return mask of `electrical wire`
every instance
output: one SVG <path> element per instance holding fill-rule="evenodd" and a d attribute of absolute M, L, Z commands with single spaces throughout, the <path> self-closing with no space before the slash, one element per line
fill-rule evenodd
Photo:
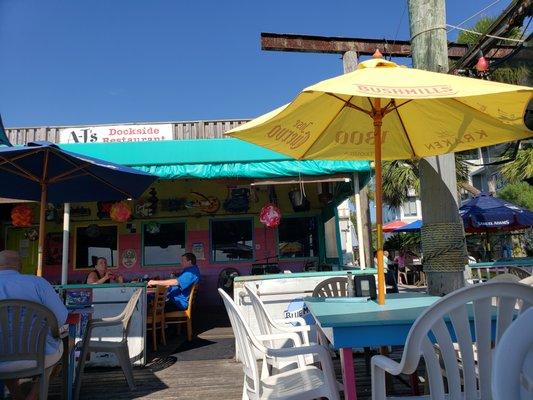
<path fill-rule="evenodd" d="M 516 42 L 520 44 L 524 42 L 524 40 L 520 39 L 507 38 L 505 37 L 497 36 L 479 32 L 469 29 L 462 28 L 458 26 L 447 24 L 446 25 L 446 26 L 451 27 L 458 30 L 474 34 L 481 36 L 484 36 L 502 40 Z"/>
<path fill-rule="evenodd" d="M 393 48 L 395 44 L 398 36 L 401 25 L 407 9 L 407 0 L 404 3 L 404 5 L 402 13 L 395 33 L 394 38 L 392 45 Z M 389 55 L 389 61 L 393 58 L 391 57 L 393 56 Z"/>
<path fill-rule="evenodd" d="M 459 23 L 456 27 L 450 25 L 453 29 L 448 30 L 448 33 L 451 32 L 461 26 L 465 23 L 469 21 L 475 17 L 488 9 L 501 1 L 502 0 L 497 0 L 495 1 L 476 13 L 475 14 Z"/>

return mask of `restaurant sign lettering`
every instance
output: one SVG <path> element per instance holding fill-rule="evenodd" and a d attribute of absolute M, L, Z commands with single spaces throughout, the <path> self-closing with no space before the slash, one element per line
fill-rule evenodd
<path fill-rule="evenodd" d="M 124 142 L 140 142 L 169 140 L 173 140 L 173 128 L 172 124 L 140 124 L 136 125 L 112 125 L 104 126 L 82 127 L 67 128 L 61 129 L 59 133 L 60 137 L 59 143 L 101 143 Z"/>

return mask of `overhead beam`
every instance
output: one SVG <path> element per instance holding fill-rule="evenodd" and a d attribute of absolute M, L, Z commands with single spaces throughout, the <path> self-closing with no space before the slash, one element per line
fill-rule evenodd
<path fill-rule="evenodd" d="M 262 50 L 274 51 L 343 54 L 348 51 L 355 51 L 360 55 L 372 55 L 378 47 L 385 56 L 400 57 L 411 57 L 411 46 L 409 41 L 401 40 L 330 37 L 294 34 L 286 34 L 263 32 L 261 34 L 261 46 Z M 469 46 L 451 42 L 448 45 L 448 53 L 450 58 L 455 59 L 461 58 L 468 50 Z M 515 48 L 512 46 L 497 46 L 486 55 L 487 58 L 501 58 L 507 56 Z"/>
<path fill-rule="evenodd" d="M 533 0 L 514 0 L 494 22 L 489 27 L 485 35 L 480 36 L 479 40 L 464 53 L 457 63 L 453 66 L 451 71 L 454 69 L 467 68 L 473 66 L 477 61 L 480 51 L 484 54 L 490 52 L 500 40 L 496 38 L 487 36 L 488 35 L 503 37 L 513 29 L 522 25 L 525 18 L 530 17 L 533 13 Z"/>

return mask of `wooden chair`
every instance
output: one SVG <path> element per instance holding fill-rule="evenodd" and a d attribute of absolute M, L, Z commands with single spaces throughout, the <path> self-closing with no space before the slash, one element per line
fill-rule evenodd
<path fill-rule="evenodd" d="M 55 364 L 60 361 L 62 353 L 62 345 L 56 354 L 45 355 L 46 340 L 48 332 L 51 332 L 53 337 L 59 340 L 59 330 L 57 318 L 49 309 L 40 304 L 23 300 L 1 300 L 0 305 L 0 340 L 0 380 L 15 379 L 35 376 L 39 376 L 39 400 L 46 400 L 48 393 L 49 376 Z M 8 323 L 8 315 L 10 315 L 13 323 Z"/>
<path fill-rule="evenodd" d="M 425 310 L 413 324 L 408 335 L 400 363 L 384 356 L 373 356 L 372 361 L 372 400 L 386 400 L 386 373 L 396 376 L 402 374 L 410 374 L 416 371 L 421 358 L 424 358 L 427 372 L 431 399 L 490 399 L 492 394 L 491 385 L 491 374 L 494 363 L 492 359 L 492 342 L 496 342 L 496 348 L 507 328 L 512 325 L 514 316 L 519 316 L 533 304 L 533 288 L 517 283 L 496 281 L 462 288 L 444 297 Z M 495 323 L 496 328 L 495 337 L 492 336 L 493 316 L 497 317 Z M 454 340 L 458 345 L 461 357 L 458 362 Z M 440 361 L 442 359 L 446 373 L 442 373 Z M 473 327 L 470 322 L 469 314 L 474 316 Z M 494 308 L 492 300 L 496 300 Z M 418 397 L 408 397 L 413 400 Z"/>
<path fill-rule="evenodd" d="M 192 288 L 189 297 L 188 308 L 183 311 L 173 311 L 165 313 L 165 324 L 178 324 L 178 335 L 180 332 L 181 324 L 187 324 L 187 338 L 189 342 L 192 341 L 192 311 L 198 288 L 198 284 L 194 284 Z"/>
<path fill-rule="evenodd" d="M 147 330 L 152 330 L 152 343 L 154 351 L 157 351 L 157 329 L 161 329 L 161 340 L 164 346 L 166 345 L 165 326 L 165 305 L 167 290 L 167 286 L 156 286 L 155 296 L 150 306 L 147 317 Z"/>

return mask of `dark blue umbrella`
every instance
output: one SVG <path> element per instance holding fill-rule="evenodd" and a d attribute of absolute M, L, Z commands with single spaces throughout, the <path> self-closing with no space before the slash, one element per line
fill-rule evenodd
<path fill-rule="evenodd" d="M 39 242 L 38 275 L 42 273 L 42 251 L 44 239 L 45 206 L 47 202 L 59 203 L 72 202 L 85 202 L 101 200 L 117 200 L 139 197 L 158 177 L 124 166 L 63 150 L 53 143 L 47 142 L 33 142 L 21 147 L 0 147 L 0 197 L 37 201 L 41 201 Z"/>
<path fill-rule="evenodd" d="M 402 232 L 413 232 L 418 231 L 421 229 L 422 225 L 422 220 L 416 220 L 414 221 L 401 227 L 397 228 L 393 231 L 393 233 Z"/>
<path fill-rule="evenodd" d="M 459 211 L 463 221 L 466 232 L 492 232 L 498 230 L 515 230 L 522 229 L 533 226 L 533 212 L 522 208 L 498 198 L 493 197 L 490 193 L 482 193 L 461 206 Z"/>

